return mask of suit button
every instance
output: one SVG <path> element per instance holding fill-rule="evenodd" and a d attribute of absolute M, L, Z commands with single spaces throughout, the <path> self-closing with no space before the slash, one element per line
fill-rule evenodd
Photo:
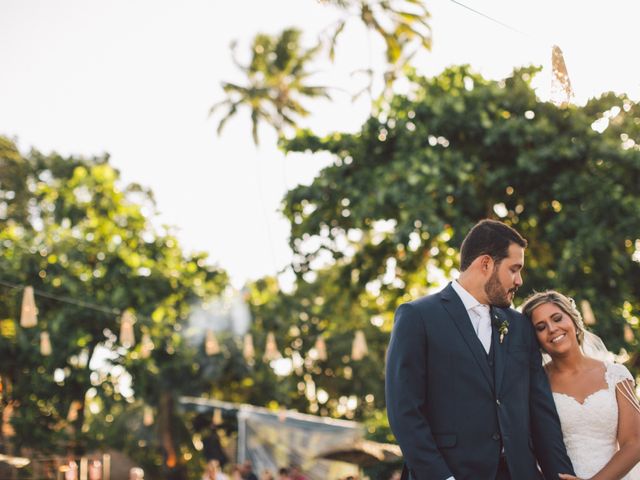
<path fill-rule="evenodd" d="M 496 399 L 496 404 L 498 407 L 501 406 L 501 403 L 499 399 Z"/>
<path fill-rule="evenodd" d="M 500 434 L 496 432 L 496 433 L 493 434 L 491 438 L 496 441 L 500 440 Z"/>

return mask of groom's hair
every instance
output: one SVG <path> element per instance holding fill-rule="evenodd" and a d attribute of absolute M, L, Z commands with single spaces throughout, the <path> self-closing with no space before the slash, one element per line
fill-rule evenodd
<path fill-rule="evenodd" d="M 508 257 L 508 251 L 511 244 L 514 243 L 526 249 L 527 244 L 527 240 L 522 237 L 515 229 L 501 222 L 489 219 L 484 219 L 477 223 L 468 233 L 462 243 L 460 252 L 461 260 L 460 265 L 461 271 L 465 271 L 477 257 L 484 255 L 490 255 L 493 259 L 497 266 L 504 258 Z"/>

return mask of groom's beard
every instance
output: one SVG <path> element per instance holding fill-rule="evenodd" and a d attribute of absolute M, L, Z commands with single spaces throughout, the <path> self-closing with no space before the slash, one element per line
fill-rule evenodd
<path fill-rule="evenodd" d="M 507 290 L 500 283 L 498 276 L 498 270 L 497 265 L 491 276 L 485 285 L 484 289 L 490 304 L 501 308 L 506 308 L 510 307 L 513 296 L 510 294 L 515 294 L 517 287 Z"/>

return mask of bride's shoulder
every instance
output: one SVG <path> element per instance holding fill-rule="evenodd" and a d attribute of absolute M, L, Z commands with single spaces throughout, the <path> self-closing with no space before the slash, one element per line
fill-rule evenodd
<path fill-rule="evenodd" d="M 629 380 L 633 381 L 634 379 L 632 375 L 628 369 L 623 364 L 612 362 L 605 362 L 606 370 L 606 379 L 608 384 L 612 386 L 624 380 Z"/>

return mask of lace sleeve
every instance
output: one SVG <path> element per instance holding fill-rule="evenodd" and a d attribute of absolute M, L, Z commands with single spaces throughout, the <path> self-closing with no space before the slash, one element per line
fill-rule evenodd
<path fill-rule="evenodd" d="M 629 371 L 624 365 L 617 363 L 609 363 L 607 367 L 606 376 L 607 374 L 607 383 L 611 386 L 616 385 L 624 380 L 630 380 L 635 386 L 635 382 L 634 378 Z"/>
<path fill-rule="evenodd" d="M 618 364 L 610 364 L 607 370 L 607 381 L 610 386 L 615 385 L 616 390 L 627 400 L 629 401 L 638 413 L 640 413 L 640 403 L 634 387 L 636 386 L 635 380 L 629 371 L 624 365 Z"/>

